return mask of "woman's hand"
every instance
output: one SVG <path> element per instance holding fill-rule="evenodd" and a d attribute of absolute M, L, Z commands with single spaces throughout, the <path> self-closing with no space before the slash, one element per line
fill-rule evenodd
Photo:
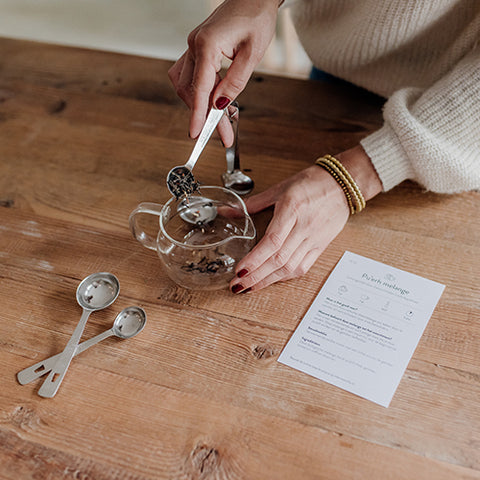
<path fill-rule="evenodd" d="M 189 133 L 192 138 L 196 138 L 200 132 L 211 104 L 220 109 L 225 108 L 245 87 L 255 67 L 261 60 L 273 36 L 275 26 L 279 0 L 226 0 L 200 25 L 189 34 L 188 41 L 188 49 L 169 71 L 169 76 L 178 94 L 191 110 Z M 227 118 L 222 118 L 218 128 L 219 133 L 225 146 L 230 146 L 233 142 L 233 133 Z M 219 74 L 224 56 L 233 61 L 222 80 Z"/>
<path fill-rule="evenodd" d="M 229 285 L 234 294 L 252 290 L 258 290 L 278 281 L 288 280 L 305 274 L 333 239 L 338 235 L 345 225 L 350 213 L 349 207 L 343 191 L 334 178 L 320 166 L 314 165 L 265 191 L 246 200 L 247 210 L 253 214 L 273 205 L 274 209 L 273 217 L 263 237 L 255 247 L 237 266 L 237 275 Z M 336 156 L 348 170 L 358 185 L 366 200 L 381 192 L 382 185 L 374 168 L 362 147 L 359 146 Z"/>

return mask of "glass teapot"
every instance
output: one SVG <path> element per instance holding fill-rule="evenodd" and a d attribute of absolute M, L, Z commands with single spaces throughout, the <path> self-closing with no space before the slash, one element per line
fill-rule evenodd
<path fill-rule="evenodd" d="M 133 235 L 144 247 L 157 251 L 169 277 L 180 286 L 190 289 L 205 290 L 213 290 L 227 287 L 229 282 L 234 277 L 236 264 L 248 253 L 255 243 L 256 233 L 255 227 L 242 199 L 234 192 L 225 188 L 214 186 L 202 186 L 195 194 L 183 199 L 172 198 L 163 205 L 152 203 L 142 203 L 130 214 L 129 223 Z M 147 234 L 140 225 L 141 213 L 159 216 L 159 231 L 156 239 Z"/>

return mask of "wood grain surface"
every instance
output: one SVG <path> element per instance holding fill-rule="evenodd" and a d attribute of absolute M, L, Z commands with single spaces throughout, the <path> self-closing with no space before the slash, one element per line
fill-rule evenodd
<path fill-rule="evenodd" d="M 0 362 L 2 369 L 0 396 L 0 479 L 149 479 L 480 479 L 480 192 L 446 196 L 428 193 L 409 181 L 369 202 L 367 210 L 352 218 L 306 276 L 250 294 L 234 295 L 227 291 L 189 291 L 176 286 L 166 277 L 156 256 L 131 238 L 127 215 L 142 201 L 165 202 L 169 197 L 164 178 L 171 167 L 186 160 L 194 144 L 187 136 L 189 113 L 168 83 L 166 61 L 0 38 Z M 389 408 L 384 408 L 278 363 L 276 359 L 345 249 L 447 285 Z M 350 87 L 255 74 L 239 99 L 241 164 L 255 180 L 257 193 L 312 163 L 320 154 L 343 151 L 380 126 L 382 100 Z M 121 291 L 115 304 L 90 316 L 83 338 L 89 338 L 110 327 L 116 314 L 127 305 L 140 305 L 148 315 L 146 330 L 131 340 L 111 338 L 75 358 L 56 397 L 47 400 L 36 395 L 42 380 L 21 387 L 16 380 L 17 371 L 63 350 L 81 315 L 74 293 L 82 278 L 95 271 L 110 271 L 120 279 Z M 218 184 L 225 167 L 225 151 L 215 134 L 195 169 L 204 184 Z M 271 211 L 254 216 L 261 236 Z"/>

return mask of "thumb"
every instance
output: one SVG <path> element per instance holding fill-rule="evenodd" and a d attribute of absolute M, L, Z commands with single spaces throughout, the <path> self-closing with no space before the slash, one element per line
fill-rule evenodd
<path fill-rule="evenodd" d="M 259 212 L 275 204 L 277 200 L 277 190 L 274 186 L 260 193 L 245 199 L 245 203 L 247 210 L 249 214 L 254 214 Z"/>
<path fill-rule="evenodd" d="M 243 91 L 253 71 L 255 64 L 252 60 L 250 55 L 243 48 L 235 57 L 232 63 L 228 69 L 225 76 L 216 87 L 213 97 L 213 103 L 217 109 L 224 109 Z"/>

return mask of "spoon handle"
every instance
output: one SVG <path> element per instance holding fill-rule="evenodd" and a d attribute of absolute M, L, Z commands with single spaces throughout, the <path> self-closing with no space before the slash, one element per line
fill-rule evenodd
<path fill-rule="evenodd" d="M 205 123 L 200 134 L 192 152 L 185 166 L 191 171 L 195 165 L 199 157 L 220 120 L 224 113 L 224 110 L 219 110 L 215 108 L 212 108 L 208 115 Z"/>
<path fill-rule="evenodd" d="M 40 388 L 38 394 L 43 397 L 50 398 L 54 396 L 57 392 L 59 387 L 62 382 L 68 368 L 74 355 L 80 339 L 90 314 L 91 310 L 84 309 L 76 328 L 65 348 L 52 368 L 48 376 Z"/>
<path fill-rule="evenodd" d="M 17 373 L 17 380 L 21 385 L 25 385 L 42 376 L 51 370 L 63 352 L 57 354 L 24 369 Z M 94 345 L 115 334 L 114 333 L 112 328 L 101 333 L 90 339 L 79 344 L 75 352 L 74 356 L 78 355 Z"/>
<path fill-rule="evenodd" d="M 228 115 L 230 122 L 232 126 L 234 137 L 234 141 L 231 147 L 226 148 L 227 173 L 234 173 L 235 170 L 239 170 L 240 168 L 239 150 L 238 143 L 238 132 L 239 114 L 239 110 L 237 102 L 233 102 L 230 106 Z"/>

